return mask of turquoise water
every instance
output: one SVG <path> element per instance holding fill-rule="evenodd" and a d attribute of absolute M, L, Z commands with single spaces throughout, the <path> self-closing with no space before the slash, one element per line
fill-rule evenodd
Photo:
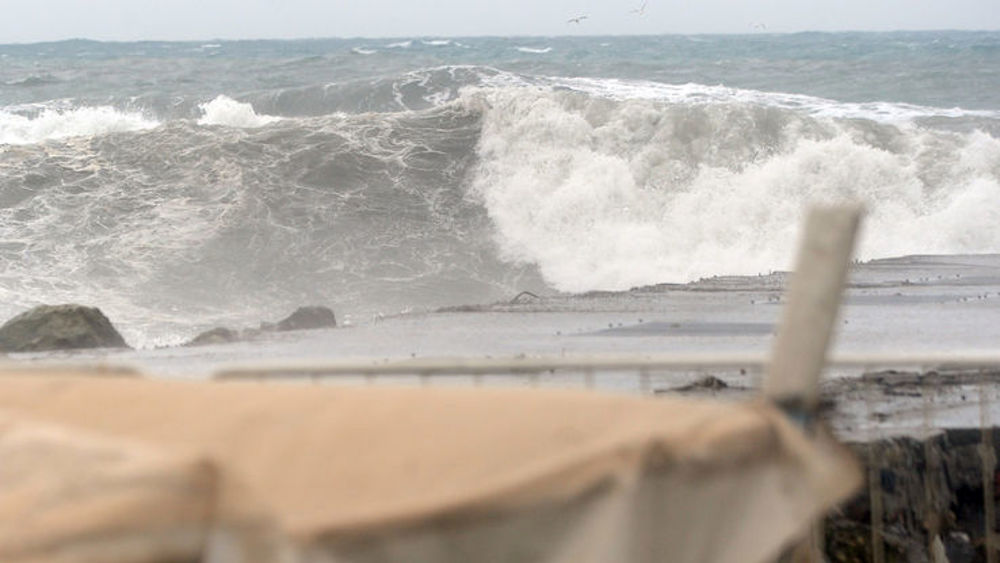
<path fill-rule="evenodd" d="M 690 83 L 812 95 L 844 102 L 898 102 L 952 108 L 1000 110 L 1000 32 L 897 32 L 889 33 L 820 33 L 699 36 L 476 38 L 441 39 L 250 41 L 103 43 L 83 40 L 23 45 L 0 45 L 0 105 L 40 103 L 58 99 L 89 99 L 125 103 L 126 99 L 167 97 L 176 104 L 186 97 L 210 99 L 221 93 L 234 96 L 358 80 L 398 76 L 408 72 L 449 65 L 483 66 L 530 76 L 573 76 L 643 80 L 675 84 Z M 149 103 L 155 111 L 169 112 L 169 104 Z"/>

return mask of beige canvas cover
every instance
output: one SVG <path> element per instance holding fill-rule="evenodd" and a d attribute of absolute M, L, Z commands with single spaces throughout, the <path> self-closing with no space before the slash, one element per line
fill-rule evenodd
<path fill-rule="evenodd" d="M 245 500 L 245 493 L 223 478 L 214 462 L 204 456 L 178 454 L 133 441 L 111 438 L 44 422 L 0 410 L 0 562 L 126 563 L 200 560 L 210 543 L 226 543 L 226 549 L 244 561 L 274 561 L 274 557 L 258 558 L 257 554 L 274 553 L 279 544 L 269 514 Z"/>
<path fill-rule="evenodd" d="M 762 404 L 733 404 L 661 398 L 647 399 L 579 391 L 499 389 L 351 387 L 301 384 L 189 382 L 139 379 L 14 374 L 0 378 L 0 452 L 24 458 L 16 466 L 0 467 L 0 561 L 42 561 L 57 543 L 64 555 L 98 537 L 177 530 L 193 559 L 157 557 L 158 542 L 134 561 L 564 561 L 568 562 L 767 561 L 807 528 L 809 521 L 849 493 L 858 481 L 858 469 L 839 447 L 826 440 L 808 440 L 776 410 Z M 73 502 L 104 504 L 99 494 L 74 497 L 76 473 L 70 465 L 46 463 L 51 457 L 26 455 L 40 444 L 100 477 L 97 481 L 124 499 L 95 520 Z M 47 546 L 48 552 L 32 553 L 32 546 Z"/>

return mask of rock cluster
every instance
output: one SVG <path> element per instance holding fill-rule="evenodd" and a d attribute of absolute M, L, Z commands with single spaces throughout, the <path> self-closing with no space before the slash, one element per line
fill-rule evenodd
<path fill-rule="evenodd" d="M 259 328 L 253 328 L 240 330 L 223 327 L 217 327 L 201 333 L 183 345 L 196 346 L 225 343 L 240 341 L 255 337 L 263 332 L 278 332 L 298 330 L 309 330 L 325 328 L 335 328 L 337 324 L 334 312 L 329 308 L 322 306 L 305 306 L 297 309 L 289 316 L 275 323 L 262 322 Z"/>
<path fill-rule="evenodd" d="M 998 428 L 961 428 L 947 430 L 922 440 L 906 437 L 896 437 L 872 442 L 847 444 L 867 467 L 868 482 L 856 496 L 827 518 L 825 523 L 826 553 L 830 561 L 872 561 L 874 535 L 880 536 L 885 561 L 935 561 L 931 552 L 935 546 L 942 549 L 951 563 L 968 563 L 985 560 L 985 516 L 996 511 L 986 511 L 984 487 L 993 488 L 991 502 L 996 503 L 998 473 L 996 463 L 1000 448 L 993 438 Z M 880 507 L 882 517 L 873 519 L 874 506 Z M 872 530 L 875 522 L 880 522 L 881 529 Z"/>
<path fill-rule="evenodd" d="M 0 353 L 27 352 L 99 348 L 129 348 L 122 336 L 103 313 L 97 308 L 74 304 L 41 305 L 15 316 L 0 327 Z M 337 327 L 335 315 L 331 309 L 321 306 L 306 306 L 299 308 L 287 317 L 275 323 L 261 323 L 260 328 L 240 330 L 219 327 L 200 333 L 184 346 L 195 346 L 228 343 L 249 339 L 264 332 L 274 332 Z"/>

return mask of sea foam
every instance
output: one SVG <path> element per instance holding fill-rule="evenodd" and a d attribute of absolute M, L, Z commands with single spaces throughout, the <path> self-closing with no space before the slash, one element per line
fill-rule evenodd
<path fill-rule="evenodd" d="M 750 274 L 788 268 L 805 206 L 816 202 L 863 201 L 869 212 L 858 256 L 869 258 L 921 253 L 971 253 L 1000 251 L 1000 140 L 982 132 L 960 133 L 927 130 L 916 126 L 810 116 L 804 112 L 737 101 L 706 103 L 680 103 L 646 99 L 614 100 L 576 93 L 520 88 L 468 91 L 462 102 L 483 110 L 483 129 L 478 149 L 481 161 L 473 185 L 474 195 L 482 200 L 495 226 L 497 244 L 507 259 L 537 265 L 548 282 L 562 291 L 621 289 L 666 281 L 686 281 L 721 273 Z"/>
<path fill-rule="evenodd" d="M 147 118 L 140 113 L 124 112 L 108 106 L 101 106 L 59 110 L 46 108 L 31 116 L 0 110 L 0 144 L 24 145 L 74 137 L 88 137 L 112 133 L 151 129 L 158 126 L 159 122 Z"/>
<path fill-rule="evenodd" d="M 279 117 L 270 116 L 257 114 L 251 104 L 239 102 L 224 95 L 220 95 L 211 101 L 198 106 L 204 114 L 197 122 L 201 125 L 218 125 L 241 128 L 251 128 L 262 127 L 279 120 Z"/>
<path fill-rule="evenodd" d="M 641 99 L 683 104 L 745 103 L 791 110 L 819 117 L 851 119 L 869 119 L 886 122 L 907 122 L 915 119 L 940 117 L 951 118 L 966 117 L 1000 119 L 1000 110 L 970 110 L 957 107 L 943 108 L 906 103 L 881 101 L 861 103 L 844 102 L 802 94 L 765 91 L 695 83 L 673 84 L 623 79 L 550 77 L 545 81 L 555 87 L 576 90 L 592 95 L 621 101 Z"/>
<path fill-rule="evenodd" d="M 548 53 L 552 51 L 552 47 L 539 48 L 523 46 L 516 47 L 517 51 L 526 53 L 535 54 L 543 54 Z"/>

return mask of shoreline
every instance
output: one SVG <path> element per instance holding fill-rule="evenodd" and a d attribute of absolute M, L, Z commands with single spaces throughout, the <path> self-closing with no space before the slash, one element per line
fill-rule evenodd
<path fill-rule="evenodd" d="M 224 344 L 122 351 L 98 350 L 10 355 L 13 367 L 41 367 L 51 362 L 132 367 L 145 377 L 205 380 L 218 370 L 234 365 L 344 361 L 363 357 L 372 362 L 418 361 L 433 358 L 660 357 L 681 355 L 767 357 L 780 312 L 786 273 L 757 276 L 723 276 L 682 285 L 663 284 L 624 291 L 549 296 L 523 295 L 511 301 L 387 317 L 368 324 L 328 329 L 267 333 L 256 339 Z M 1000 454 L 995 436 L 1000 433 L 1000 365 L 955 369 L 945 366 L 881 365 L 881 371 L 854 365 L 829 368 L 822 383 L 824 416 L 835 436 L 856 454 L 866 467 L 867 485 L 824 522 L 826 553 L 834 560 L 869 560 L 875 537 L 881 537 L 886 555 L 908 560 L 927 559 L 931 543 L 941 543 L 953 563 L 978 560 L 984 552 L 984 522 L 991 483 L 997 484 L 996 461 Z M 965 352 L 980 356 L 996 352 L 1000 334 L 1000 255 L 911 257 L 856 264 L 852 271 L 831 356 L 889 354 L 904 359 Z M 666 394 L 721 400 L 747 400 L 758 395 L 759 372 L 733 366 L 725 369 L 681 369 L 622 374 L 608 372 L 517 374 L 459 378 L 427 376 L 343 377 L 340 382 L 357 384 L 588 387 L 607 392 Z"/>
<path fill-rule="evenodd" d="M 508 301 L 448 307 L 383 317 L 366 323 L 321 330 L 261 334 L 251 340 L 192 348 L 170 346 L 123 351 L 98 350 L 10 355 L 8 359 L 23 361 L 117 362 L 135 365 L 154 375 L 205 374 L 225 364 L 273 360 L 338 360 L 360 358 L 383 360 L 458 356 L 471 357 L 601 355 L 742 354 L 767 356 L 774 328 L 780 316 L 787 272 L 753 276 L 719 276 L 685 284 L 661 284 L 617 292 L 540 295 L 526 293 Z M 915 256 L 858 263 L 852 267 L 831 354 L 913 354 L 994 352 L 1000 337 L 1000 255 L 959 255 L 955 256 Z M 206 328 L 193 323 L 190 338 Z"/>

